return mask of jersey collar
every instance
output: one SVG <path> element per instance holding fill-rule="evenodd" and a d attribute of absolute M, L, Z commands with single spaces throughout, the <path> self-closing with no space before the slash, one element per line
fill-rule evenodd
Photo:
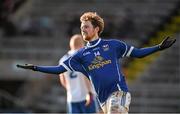
<path fill-rule="evenodd" d="M 87 47 L 91 48 L 96 46 L 100 43 L 101 39 L 102 38 L 99 38 L 95 40 L 87 43 Z"/>

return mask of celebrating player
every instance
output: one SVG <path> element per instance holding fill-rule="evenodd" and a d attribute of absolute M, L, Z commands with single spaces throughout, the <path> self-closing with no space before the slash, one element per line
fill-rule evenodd
<path fill-rule="evenodd" d="M 174 44 L 176 40 L 174 39 L 169 39 L 169 37 L 164 40 L 159 44 L 151 47 L 141 48 L 136 48 L 125 43 L 121 41 L 113 39 L 107 40 L 103 40 L 105 39 L 99 37 L 103 31 L 104 27 L 104 22 L 102 18 L 98 14 L 94 12 L 86 12 L 80 17 L 81 25 L 81 32 L 83 39 L 87 42 L 86 46 L 70 57 L 60 65 L 56 66 L 38 66 L 30 64 L 22 65 L 17 65 L 17 67 L 27 69 L 31 69 L 37 71 L 54 74 L 59 74 L 68 71 L 78 71 L 82 73 L 89 78 L 95 88 L 98 98 L 102 108 L 105 113 L 128 113 L 131 100 L 131 97 L 126 83 L 125 78 L 121 71 L 121 67 L 119 63 L 119 59 L 125 57 L 132 57 L 139 58 L 147 56 L 151 54 L 159 51 L 168 48 Z"/>
<path fill-rule="evenodd" d="M 61 84 L 66 88 L 67 92 L 67 93 L 68 113 L 96 113 L 97 111 L 96 102 L 94 92 L 92 87 L 89 81 L 81 72 L 68 71 L 66 72 L 59 75 L 59 76 Z M 84 42 L 81 35 L 79 34 L 75 34 L 77 35 L 73 35 L 70 40 L 70 51 L 60 59 L 60 64 L 68 58 L 79 49 L 83 47 L 84 47 Z"/>

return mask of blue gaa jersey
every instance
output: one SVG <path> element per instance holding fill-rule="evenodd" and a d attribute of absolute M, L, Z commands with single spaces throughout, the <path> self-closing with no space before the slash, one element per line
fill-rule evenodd
<path fill-rule="evenodd" d="M 119 63 L 119 59 L 126 56 L 130 56 L 132 51 L 133 51 L 134 47 L 130 46 L 125 43 L 118 40 L 113 40 L 115 39 L 109 40 L 104 40 L 100 38 L 96 40 L 88 43 L 85 47 L 81 49 L 71 57 L 65 61 L 62 65 L 66 70 L 75 71 L 79 71 L 83 73 L 91 80 L 93 84 L 100 102 L 103 103 L 105 102 L 112 92 L 120 90 L 127 92 L 128 88 L 125 81 L 125 78 L 121 71 L 121 67 Z"/>

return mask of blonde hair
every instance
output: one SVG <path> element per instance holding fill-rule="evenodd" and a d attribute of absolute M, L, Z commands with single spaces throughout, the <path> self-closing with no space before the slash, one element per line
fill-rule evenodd
<path fill-rule="evenodd" d="M 99 27 L 98 35 L 99 35 L 103 32 L 104 28 L 104 20 L 95 12 L 85 12 L 80 18 L 81 23 L 83 21 L 90 21 L 94 28 L 95 27 Z"/>

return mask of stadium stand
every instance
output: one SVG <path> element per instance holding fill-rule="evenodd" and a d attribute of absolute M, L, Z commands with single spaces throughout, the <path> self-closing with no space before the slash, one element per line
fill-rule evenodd
<path fill-rule="evenodd" d="M 12 37 L 7 37 L 3 36 L 3 32 L 1 29 L 0 44 L 0 70 L 1 68 L 0 77 L 0 84 L 1 82 L 0 91 L 0 112 L 66 112 L 66 95 L 64 90 L 58 83 L 58 77 L 30 71 L 18 70 L 14 67 L 16 63 L 23 63 L 27 61 L 34 64 L 47 65 L 54 65 L 58 64 L 58 60 L 68 49 L 69 36 L 67 31 L 69 26 L 74 26 L 69 24 L 69 22 L 86 11 L 96 11 L 105 17 L 105 23 L 109 18 L 115 26 L 111 37 L 117 37 L 117 33 L 122 32 L 117 30 L 120 24 L 119 20 L 123 19 L 127 16 L 131 16 L 131 20 L 134 25 L 134 31 L 128 31 L 122 40 L 124 40 L 130 44 L 137 46 L 141 46 L 144 42 L 148 40 L 153 33 L 159 31 L 159 25 L 167 23 L 167 18 L 171 18 L 172 14 L 178 7 L 179 0 L 102 0 L 91 1 L 77 0 L 79 1 L 67 0 L 43 0 L 29 0 L 11 16 L 15 19 L 13 22 L 16 26 L 19 32 L 19 22 L 25 17 L 29 17 L 33 20 L 37 21 L 46 16 L 54 22 L 54 31 L 52 36 L 32 35 L 23 36 L 23 35 L 19 33 Z M 179 39 L 176 46 L 163 53 L 150 65 L 148 69 L 144 69 L 143 73 L 138 74 L 138 79 L 130 83 L 130 91 L 132 91 L 132 104 L 129 112 L 180 112 L 179 108 L 180 108 L 178 99 L 180 94 L 178 85 L 180 81 L 179 74 L 179 55 L 180 52 L 175 54 L 171 52 L 174 50 L 179 50 Z M 178 15 L 175 20 L 175 21 L 179 21 Z M 172 65 L 167 69 L 166 65 Z M 106 28 L 112 27 L 107 25 Z M 180 36 L 177 33 L 177 38 Z M 10 97 L 5 97 L 6 94 Z M 128 14 L 130 9 L 130 14 Z M 104 34 L 105 38 L 106 34 Z"/>
<path fill-rule="evenodd" d="M 132 93 L 132 98 L 131 112 L 135 112 L 162 113 L 174 113 L 179 112 L 179 106 L 180 108 L 179 102 L 180 90 L 179 92 L 180 86 L 179 87 L 180 79 L 179 75 L 180 71 L 179 69 L 180 61 L 180 50 L 179 39 L 178 39 L 176 45 L 172 48 L 163 53 L 144 71 L 143 72 L 135 82 L 130 86 L 130 90 Z M 179 36 L 180 34 L 177 34 L 177 39 Z M 173 51 L 176 50 L 176 52 Z"/>
<path fill-rule="evenodd" d="M 175 46 L 166 52 L 160 55 L 158 54 L 145 58 L 143 63 L 138 62 L 138 60 L 133 62 L 133 64 L 131 62 L 131 68 L 128 70 L 132 72 L 127 76 L 134 74 L 133 78 L 138 75 L 140 76 L 135 83 L 130 86 L 131 90 L 135 98 L 132 102 L 132 112 L 145 112 L 172 113 L 179 112 L 179 108 L 180 106 L 178 102 L 179 102 L 179 97 L 180 91 L 176 91 L 180 89 L 179 82 L 180 82 L 179 71 L 180 73 L 179 68 L 180 62 L 179 57 L 180 51 L 179 42 L 179 38 L 178 40 L 180 28 L 178 27 L 180 22 L 179 20 L 180 10 L 178 9 L 174 16 L 172 16 L 169 22 L 165 24 L 163 28 L 158 32 L 157 33 L 156 38 L 152 38 L 150 41 L 150 45 L 151 44 L 157 43 L 158 40 L 161 41 L 163 36 L 172 36 L 177 38 L 177 42 Z M 133 71 L 132 68 L 134 66 L 135 69 Z M 139 109 L 135 108 L 138 107 Z M 137 73 L 138 70 L 139 73 Z"/>

